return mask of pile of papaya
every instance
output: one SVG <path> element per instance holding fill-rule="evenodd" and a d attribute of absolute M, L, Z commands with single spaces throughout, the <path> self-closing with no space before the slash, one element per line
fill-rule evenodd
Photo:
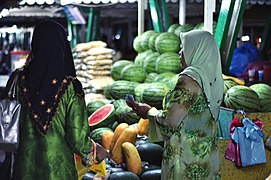
<path fill-rule="evenodd" d="M 106 130 L 102 133 L 101 141 L 101 145 L 106 149 L 107 149 L 110 155 L 110 158 L 105 159 L 107 172 L 109 172 L 108 180 L 141 180 L 139 179 L 145 180 L 149 179 L 156 180 L 161 180 L 161 168 L 163 148 L 161 143 L 152 143 L 148 142 L 147 138 L 148 130 L 148 126 L 149 120 L 141 118 L 138 123 L 133 125 L 129 125 L 126 123 L 121 123 L 116 127 L 114 131 Z M 89 170 L 82 179 L 84 180 L 88 180 L 92 179 L 95 173 Z"/>

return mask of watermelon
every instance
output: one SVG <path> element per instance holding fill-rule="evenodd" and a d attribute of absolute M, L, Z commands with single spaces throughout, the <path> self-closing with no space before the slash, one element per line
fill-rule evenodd
<path fill-rule="evenodd" d="M 159 74 L 156 73 L 149 73 L 146 78 L 144 82 L 145 83 L 150 83 L 154 82 L 155 77 Z"/>
<path fill-rule="evenodd" d="M 198 24 L 193 28 L 196 29 L 202 29 L 203 31 L 204 27 L 204 23 L 202 22 Z M 215 34 L 217 24 L 214 20 L 213 23 L 213 34 Z"/>
<path fill-rule="evenodd" d="M 134 61 L 134 64 L 139 65 L 143 67 L 145 59 L 147 56 L 153 53 L 153 51 L 149 50 L 146 51 L 141 53 L 140 53 L 137 55 Z"/>
<path fill-rule="evenodd" d="M 103 132 L 108 131 L 112 131 L 113 133 L 112 129 L 111 129 L 107 127 L 99 127 L 101 128 L 97 128 L 93 130 L 92 130 L 89 136 L 89 137 L 97 143 L 101 144 L 101 141 Z"/>
<path fill-rule="evenodd" d="M 158 52 L 154 52 L 152 53 L 146 57 L 144 62 L 144 66 L 143 66 L 147 73 L 151 73 L 156 72 L 156 61 L 160 55 Z"/>
<path fill-rule="evenodd" d="M 155 33 L 151 35 L 148 42 L 149 49 L 153 51 L 156 51 L 155 46 L 155 41 L 157 37 L 158 37 L 160 33 Z"/>
<path fill-rule="evenodd" d="M 156 51 L 160 53 L 161 54 L 167 52 L 173 52 L 177 53 L 180 49 L 180 40 L 178 36 L 173 33 L 167 32 L 163 32 L 165 33 L 162 33 L 156 38 L 155 43 L 155 47 Z"/>
<path fill-rule="evenodd" d="M 138 83 L 129 81 L 121 80 L 117 81 L 116 81 L 111 84 L 110 89 L 110 95 L 111 95 L 113 99 L 125 99 L 126 94 L 130 94 L 134 95 L 134 91 L 135 87 L 139 84 Z"/>
<path fill-rule="evenodd" d="M 180 37 L 180 34 L 183 33 L 187 32 L 193 29 L 193 25 L 189 24 L 183 24 L 185 25 L 180 25 L 179 27 L 175 29 L 174 33 L 179 37 Z"/>
<path fill-rule="evenodd" d="M 115 114 L 117 121 L 121 123 L 124 122 L 125 122 L 130 125 L 136 123 L 140 120 L 140 117 L 134 112 L 133 111 L 131 107 L 129 107 L 124 99 L 118 99 L 120 100 L 116 100 L 113 104 L 115 108 L 116 109 Z"/>
<path fill-rule="evenodd" d="M 228 90 L 229 89 L 234 86 L 235 86 L 239 84 L 232 80 L 224 80 L 224 89 L 223 94 L 225 95 Z"/>
<path fill-rule="evenodd" d="M 98 109 L 107 104 L 103 101 L 101 100 L 94 100 L 90 101 L 87 105 L 87 110 L 88 116 L 89 116 Z"/>
<path fill-rule="evenodd" d="M 115 109 L 113 105 L 111 104 L 107 104 L 98 109 L 94 112 L 92 114 L 88 119 L 88 123 L 91 128 L 106 127 L 112 122 L 114 121 L 114 117 Z"/>
<path fill-rule="evenodd" d="M 246 112 L 259 112 L 260 107 L 259 106 L 259 102 L 260 100 L 256 92 L 252 89 L 246 86 L 237 85 L 232 87 L 226 92 L 226 93 L 224 97 L 224 102 L 226 106 L 235 110 L 243 110 Z"/>
<path fill-rule="evenodd" d="M 166 72 L 179 73 L 181 71 L 181 67 L 180 58 L 178 54 L 176 53 L 171 52 L 167 52 L 162 54 L 157 58 L 156 65 L 156 72 L 159 74 Z"/>
<path fill-rule="evenodd" d="M 173 24 L 168 28 L 167 32 L 175 33 L 173 32 L 175 32 L 175 28 L 176 29 L 181 25 L 179 24 Z"/>
<path fill-rule="evenodd" d="M 262 112 L 271 112 L 271 87 L 269 85 L 262 83 L 256 83 L 258 84 L 254 84 L 249 87 L 254 90 L 258 95 L 260 100 L 260 108 Z"/>
<path fill-rule="evenodd" d="M 141 36 L 139 35 L 140 36 L 136 36 L 133 42 L 133 47 L 135 51 L 139 53 L 144 51 L 141 47 Z"/>
<path fill-rule="evenodd" d="M 179 75 L 171 72 L 167 72 L 159 74 L 154 78 L 154 82 L 159 82 L 163 83 L 167 85 L 169 89 L 173 89 L 175 86 L 177 82 L 178 78 Z"/>
<path fill-rule="evenodd" d="M 152 35 L 156 33 L 152 30 L 151 30 L 144 32 L 141 36 L 141 40 L 140 44 L 143 51 L 149 50 L 149 40 Z"/>
<path fill-rule="evenodd" d="M 138 85 L 135 89 L 136 98 L 137 96 L 141 102 L 146 103 L 150 105 L 159 109 L 163 108 L 162 107 L 162 103 L 165 96 L 168 93 L 169 89 L 166 84 L 157 82 L 153 83 L 148 83 L 150 84 L 143 83 L 146 85 L 142 87 Z M 141 88 L 143 89 L 140 89 Z"/>
<path fill-rule="evenodd" d="M 143 102 L 142 97 L 143 93 L 146 88 L 148 88 L 148 85 L 152 83 L 141 83 L 143 84 L 139 84 L 139 85 L 135 87 L 134 92 L 135 96 L 135 100 L 139 102 Z"/>
<path fill-rule="evenodd" d="M 110 83 L 109 85 L 105 86 L 103 92 L 104 90 L 103 94 L 106 99 L 113 99 L 113 98 L 110 93 L 111 87 Z"/>
<path fill-rule="evenodd" d="M 146 73 L 146 72 L 144 68 L 138 65 L 132 64 L 131 64 L 127 66 L 122 69 L 121 74 L 121 78 L 124 80 L 136 82 L 144 82 L 145 79 L 147 74 Z"/>
<path fill-rule="evenodd" d="M 128 60 L 120 60 L 116 62 L 112 65 L 111 70 L 111 77 L 115 80 L 120 80 L 121 78 L 121 72 L 124 67 L 130 64 L 132 64 L 132 62 Z"/>

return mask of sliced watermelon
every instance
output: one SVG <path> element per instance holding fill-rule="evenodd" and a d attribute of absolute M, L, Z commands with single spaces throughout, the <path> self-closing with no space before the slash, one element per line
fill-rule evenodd
<path fill-rule="evenodd" d="M 88 119 L 89 126 L 91 126 L 91 128 L 106 127 L 114 121 L 114 116 L 115 110 L 114 105 L 110 104 L 107 104 L 98 109 L 94 112 L 92 114 Z"/>

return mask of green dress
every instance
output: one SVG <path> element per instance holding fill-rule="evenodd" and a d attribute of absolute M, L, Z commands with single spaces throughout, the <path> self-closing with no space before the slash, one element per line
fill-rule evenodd
<path fill-rule="evenodd" d="M 75 92 L 73 84 L 71 82 L 59 103 L 59 107 L 45 136 L 40 134 L 34 125 L 34 120 L 29 117 L 29 113 L 27 113 L 27 109 L 22 97 L 19 95 L 19 99 L 22 104 L 22 109 L 20 117 L 20 142 L 15 164 L 14 173 L 15 171 L 15 179 L 22 180 L 61 180 L 61 179 L 65 180 L 78 179 L 74 158 L 74 152 L 84 158 L 92 148 L 92 144 L 87 135 L 89 134 L 89 128 L 87 120 L 87 115 L 85 109 L 85 103 L 84 98 L 78 96 Z"/>
<path fill-rule="evenodd" d="M 164 148 L 162 164 L 162 180 L 167 180 L 171 179 L 178 180 L 204 180 L 219 179 L 219 158 L 217 142 L 217 123 L 212 117 L 203 93 L 201 89 L 196 82 L 186 75 L 181 75 L 175 88 L 169 92 L 164 100 L 163 106 L 163 110 L 160 111 L 154 108 L 151 109 L 148 114 L 149 122 L 149 132 L 148 136 L 150 141 L 164 141 Z"/>

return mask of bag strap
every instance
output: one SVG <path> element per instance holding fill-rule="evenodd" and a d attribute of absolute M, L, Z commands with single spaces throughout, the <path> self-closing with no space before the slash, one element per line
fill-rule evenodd
<path fill-rule="evenodd" d="M 8 96 L 8 98 L 12 99 L 16 99 L 16 87 L 19 75 L 21 71 L 21 69 L 16 69 L 15 76 L 11 84 L 10 89 L 9 89 L 7 94 Z"/>

